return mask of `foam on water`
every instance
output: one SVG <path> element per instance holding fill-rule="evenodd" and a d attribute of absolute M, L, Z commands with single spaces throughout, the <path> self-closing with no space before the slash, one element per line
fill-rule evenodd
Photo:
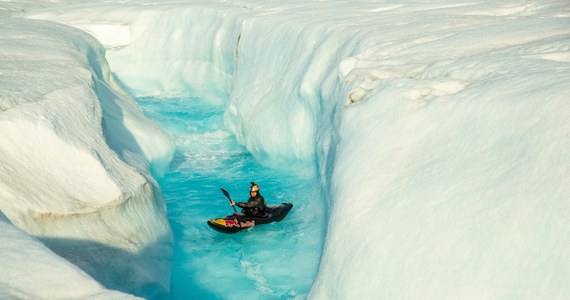
<path fill-rule="evenodd" d="M 203 99 L 172 99 L 140 98 L 139 102 L 148 116 L 160 123 L 175 138 L 177 150 L 170 172 L 159 181 L 167 204 L 169 218 L 175 238 L 172 284 L 173 299 L 204 298 L 220 297 L 225 299 L 242 298 L 305 298 L 314 279 L 322 246 L 324 222 L 321 194 L 317 179 L 300 179 L 294 175 L 260 166 L 223 126 L 223 109 Z M 250 180 L 260 184 L 264 196 L 269 204 L 291 202 L 295 207 L 283 222 L 261 226 L 235 235 L 221 234 L 210 229 L 206 224 L 207 220 L 234 212 L 218 188 L 225 187 L 236 201 L 247 201 Z"/>

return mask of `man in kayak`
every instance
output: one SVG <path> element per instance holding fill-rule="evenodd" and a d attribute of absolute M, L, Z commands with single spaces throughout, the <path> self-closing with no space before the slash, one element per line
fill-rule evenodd
<path fill-rule="evenodd" d="M 266 208 L 267 210 L 266 202 L 264 198 L 259 191 L 259 186 L 253 182 L 251 182 L 251 186 L 249 192 L 250 192 L 250 196 L 247 202 L 237 202 L 237 203 L 230 199 L 231 206 L 236 205 L 241 208 L 244 214 L 252 216 L 263 217 L 267 215 Z"/>

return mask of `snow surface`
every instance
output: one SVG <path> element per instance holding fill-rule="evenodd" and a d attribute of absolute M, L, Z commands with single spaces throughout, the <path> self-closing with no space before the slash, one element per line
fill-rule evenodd
<path fill-rule="evenodd" d="M 186 1 L 130 1 L 117 3 L 103 1 L 86 5 L 78 1 L 1 3 L 10 14 L 61 22 L 87 31 L 104 44 L 111 69 L 130 92 L 140 95 L 195 95 L 226 105 L 226 124 L 259 161 L 279 167 L 288 166 L 306 172 L 316 166 L 328 198 L 328 228 L 320 269 L 309 298 L 322 299 L 415 299 L 419 298 L 476 299 L 570 299 L 570 235 L 570 149 L 570 7 L 566 1 L 408 1 L 388 2 L 366 1 Z M 44 137 L 49 146 L 82 141 L 82 137 L 55 130 L 32 117 L 2 121 L 2 152 L 6 140 L 20 134 L 54 132 Z M 35 195 L 24 201 L 11 197 L 13 186 L 36 187 L 29 174 L 14 180 L 12 176 L 2 176 L 2 211 L 19 227 L 30 215 L 10 213 L 4 206 L 44 207 Z M 111 182 L 122 182 L 119 175 L 104 168 L 110 159 L 103 155 L 89 165 L 92 172 L 105 175 L 90 187 L 108 186 L 104 193 L 114 194 Z M 34 65 L 24 62 L 10 70 L 29 70 L 18 79 L 36 77 L 38 64 L 47 64 L 53 70 L 71 68 L 54 64 L 24 51 L 21 58 L 35 57 Z M 49 94 L 16 84 L 1 101 L 13 104 L 11 97 L 20 92 Z M 64 187 L 87 197 L 92 205 L 105 201 L 89 194 L 87 188 L 70 185 Z M 67 146 L 64 151 L 74 160 L 85 160 L 91 152 Z M 75 89 L 86 95 L 93 91 L 88 74 Z M 64 203 L 61 209 L 85 209 L 81 205 Z M 50 84 L 81 80 L 74 76 Z M 4 78 L 9 63 L 2 59 Z M 35 105 L 40 112 L 50 112 L 49 108 Z M 2 56 L 6 47 L 17 42 L 2 43 Z M 85 109 L 72 116 L 86 117 Z M 14 109 L 2 111 L 2 120 Z M 47 158 L 33 165 L 50 164 Z M 111 138 L 111 145 L 123 140 Z"/>

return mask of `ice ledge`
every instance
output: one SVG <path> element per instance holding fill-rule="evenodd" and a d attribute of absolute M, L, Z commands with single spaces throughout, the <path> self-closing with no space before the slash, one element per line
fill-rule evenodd
<path fill-rule="evenodd" d="M 122 93 L 111 77 L 102 46 L 88 34 L 67 26 L 50 22 L 3 17 L 0 21 L 0 36 L 4 37 L 0 56 L 0 81 L 2 85 L 0 103 L 0 210 L 16 226 L 39 239 L 57 254 L 67 259 L 107 287 L 147 297 L 166 293 L 169 288 L 171 241 L 171 233 L 166 217 L 164 204 L 157 186 L 150 175 L 149 168 L 159 173 L 167 167 L 174 151 L 174 145 L 170 137 L 156 125 L 147 119 L 132 99 Z M 3 292 L 25 281 L 8 281 L 4 278 L 0 282 Z M 41 295 L 53 293 L 57 286 L 45 285 Z M 48 278 L 52 276 L 46 268 L 46 273 L 34 274 L 36 278 Z M 2 267 L 3 272 L 14 273 Z M 11 244 L 2 240 L 0 244 Z"/>
<path fill-rule="evenodd" d="M 0 211 L 0 256 L 3 258 L 0 262 L 0 286 L 0 299 L 39 299 L 43 298 L 56 299 L 139 299 L 130 295 L 106 289 L 100 284 L 76 266 L 71 264 L 54 253 L 39 241 L 12 225 L 10 221 Z M 58 276 L 45 276 L 47 272 L 53 274 L 57 272 Z M 73 282 L 74 289 L 69 288 L 69 282 Z"/>

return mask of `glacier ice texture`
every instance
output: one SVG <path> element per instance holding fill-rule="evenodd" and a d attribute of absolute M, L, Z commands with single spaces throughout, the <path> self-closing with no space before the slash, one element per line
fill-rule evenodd
<path fill-rule="evenodd" d="M 39 240 L 57 254 L 77 266 L 106 287 L 137 295 L 163 295 L 169 291 L 170 261 L 172 236 L 159 189 L 149 171 L 159 174 L 166 169 L 174 151 L 173 141 L 162 129 L 144 117 L 139 107 L 114 82 L 104 56 L 104 48 L 94 39 L 80 30 L 52 22 L 1 16 L 0 21 L 0 35 L 2 39 L 0 71 L 1 92 L 0 103 L 0 209 L 11 223 Z M 59 286 L 53 286 L 40 295 L 45 298 Z M 81 298 L 80 293 L 67 295 L 62 292 L 61 297 Z M 12 274 L 22 272 L 4 268 L 2 273 Z M 46 261 L 46 271 L 55 264 Z M 95 291 L 95 281 L 91 280 L 91 290 Z M 31 266 L 43 267 L 30 260 Z M 69 269 L 69 265 L 59 262 L 61 266 Z M 38 273 L 29 278 L 42 278 Z M 2 257 L 8 257 L 11 253 L 3 253 Z M 89 277 L 83 273 L 76 277 Z M 23 296 L 33 298 L 35 294 Z"/>

